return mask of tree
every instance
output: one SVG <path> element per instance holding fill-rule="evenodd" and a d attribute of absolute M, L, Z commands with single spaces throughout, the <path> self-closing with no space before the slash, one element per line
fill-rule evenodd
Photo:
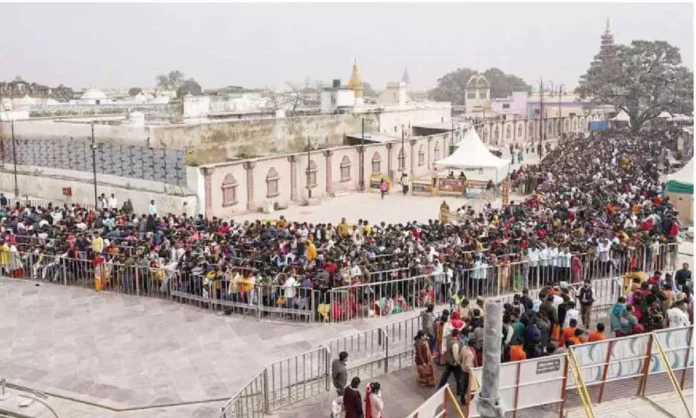
<path fill-rule="evenodd" d="M 138 87 L 131 87 L 128 92 L 129 96 L 133 97 L 142 92 L 142 89 Z"/>
<path fill-rule="evenodd" d="M 632 130 L 638 131 L 644 123 L 655 118 L 663 111 L 689 114 L 693 112 L 693 73 L 681 64 L 681 56 L 678 48 L 663 41 L 634 41 L 629 46 L 621 45 L 616 48 L 616 60 L 607 60 L 596 57 L 589 69 L 581 78 L 576 92 L 582 99 L 589 99 L 591 105 L 613 105 L 618 110 L 623 110 L 630 118 Z"/>
<path fill-rule="evenodd" d="M 514 91 L 530 91 L 530 86 L 526 84 L 524 80 L 514 75 L 510 75 L 506 74 L 501 70 L 497 68 L 491 68 L 486 70 L 483 74 L 489 83 L 490 85 L 490 94 L 491 98 L 503 98 L 510 97 Z"/>
<path fill-rule="evenodd" d="M 176 90 L 177 94 L 177 98 L 182 98 L 190 93 L 195 96 L 202 94 L 202 87 L 192 77 L 181 82 L 180 86 Z"/>
<path fill-rule="evenodd" d="M 465 105 L 466 97 L 466 84 L 473 75 L 480 74 L 478 71 L 467 68 L 460 68 L 452 72 L 446 74 L 438 80 L 438 84 L 436 88 L 429 91 L 429 97 L 434 100 L 441 101 L 448 101 L 458 105 Z M 491 85 L 490 98 L 498 98 L 509 97 L 513 91 L 529 91 L 530 87 L 519 77 L 505 73 L 501 70 L 497 68 L 489 68 L 482 73 Z"/>
<path fill-rule="evenodd" d="M 170 90 L 176 90 L 184 84 L 185 78 L 184 74 L 178 70 L 174 70 L 166 74 L 162 74 L 157 76 L 157 86 L 160 88 Z"/>

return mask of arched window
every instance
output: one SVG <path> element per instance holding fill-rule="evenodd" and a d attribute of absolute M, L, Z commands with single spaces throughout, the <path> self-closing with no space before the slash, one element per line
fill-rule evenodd
<path fill-rule="evenodd" d="M 487 126 L 485 129 L 484 127 L 484 142 L 488 142 L 489 138 L 489 131 Z"/>
<path fill-rule="evenodd" d="M 553 121 L 548 121 L 547 127 L 548 133 L 548 134 L 553 135 Z"/>
<path fill-rule="evenodd" d="M 534 131 L 533 123 L 530 122 L 529 126 L 528 127 L 528 139 L 533 139 Z"/>
<path fill-rule="evenodd" d="M 523 135 L 523 129 L 522 125 L 518 125 L 517 134 L 517 135 L 520 139 Z"/>
<path fill-rule="evenodd" d="M 419 167 L 425 165 L 425 154 L 424 149 L 422 144 L 419 148 L 418 157 L 418 165 Z"/>
<path fill-rule="evenodd" d="M 310 188 L 313 188 L 317 186 L 317 167 L 316 163 L 312 160 L 310 160 L 309 165 L 305 171 L 307 176 L 308 182 Z"/>
<path fill-rule="evenodd" d="M 350 160 L 348 156 L 344 156 L 341 162 L 340 166 L 341 182 L 346 182 L 351 180 L 351 164 Z"/>
<path fill-rule="evenodd" d="M 223 204 L 222 202 L 223 207 L 232 206 L 238 203 L 237 198 L 237 189 L 238 183 L 232 174 L 227 174 L 224 179 L 221 186 L 222 190 Z"/>
<path fill-rule="evenodd" d="M 564 119 L 564 131 L 568 131 L 569 129 L 569 123 L 568 119 Z"/>
<path fill-rule="evenodd" d="M 575 131 L 577 128 L 577 120 L 575 119 L 573 119 L 572 124 L 572 129 Z"/>
<path fill-rule="evenodd" d="M 436 143 L 434 149 L 434 161 L 438 161 L 441 157 L 440 154 L 441 150 L 439 141 L 437 142 Z"/>
<path fill-rule="evenodd" d="M 271 168 L 268 173 L 266 177 L 267 189 L 267 198 L 275 197 L 279 195 L 279 176 L 277 171 L 273 168 Z"/>
<path fill-rule="evenodd" d="M 404 148 L 402 147 L 399 152 L 398 157 L 398 170 L 400 171 L 404 171 L 405 169 L 406 157 Z"/>
<path fill-rule="evenodd" d="M 371 163 L 372 163 L 372 174 L 381 174 L 381 157 L 379 153 L 375 152 L 373 155 Z"/>
<path fill-rule="evenodd" d="M 506 139 L 511 139 L 512 135 L 512 127 L 509 125 L 507 125 L 506 130 Z"/>

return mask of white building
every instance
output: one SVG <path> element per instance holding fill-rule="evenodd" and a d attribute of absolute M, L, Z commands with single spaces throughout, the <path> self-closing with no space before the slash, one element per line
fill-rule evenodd
<path fill-rule="evenodd" d="M 474 75 L 468 80 L 466 87 L 466 98 L 465 102 L 466 108 L 466 113 L 469 115 L 485 114 L 486 112 L 490 113 L 491 106 L 490 93 L 490 84 L 483 75 Z"/>
<path fill-rule="evenodd" d="M 342 108 L 353 108 L 356 104 L 356 99 L 354 90 L 346 86 L 341 86 L 341 80 L 335 79 L 331 87 L 325 87 L 321 93 L 321 99 L 320 110 L 322 114 L 333 114 L 338 112 Z"/>
<path fill-rule="evenodd" d="M 107 95 L 100 90 L 96 89 L 88 89 L 80 98 L 80 104 L 96 105 L 107 104 L 109 103 L 109 99 Z"/>
<path fill-rule="evenodd" d="M 394 105 L 403 106 L 407 103 L 411 101 L 409 96 L 407 94 L 407 84 L 402 81 L 400 82 L 391 82 L 387 84 L 387 89 L 379 94 L 378 103 L 380 105 Z"/>

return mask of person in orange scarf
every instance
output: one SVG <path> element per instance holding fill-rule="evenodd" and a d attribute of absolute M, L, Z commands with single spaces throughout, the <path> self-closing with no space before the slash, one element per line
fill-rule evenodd
<path fill-rule="evenodd" d="M 589 335 L 588 342 L 593 342 L 606 340 L 606 335 L 604 334 L 605 328 L 604 324 L 600 322 L 596 326 L 596 331 L 591 332 Z"/>
<path fill-rule="evenodd" d="M 564 329 L 560 338 L 559 342 L 559 346 L 563 347 L 565 344 L 566 340 L 570 339 L 570 338 L 575 336 L 575 332 L 577 328 L 577 320 L 573 318 L 574 319 L 571 319 L 569 323 L 569 327 Z"/>

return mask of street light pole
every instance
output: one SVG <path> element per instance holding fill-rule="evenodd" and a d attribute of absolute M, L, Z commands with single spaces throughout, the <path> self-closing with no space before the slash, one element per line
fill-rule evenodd
<path fill-rule="evenodd" d="M 360 164 L 360 190 L 364 192 L 365 190 L 365 160 L 364 156 L 365 134 L 365 121 L 363 117 L 361 120 L 361 141 Z"/>
<path fill-rule="evenodd" d="M 565 88 L 564 84 L 560 84 L 558 88 L 558 92 L 559 98 L 558 107 L 559 133 L 559 137 L 563 130 L 562 125 L 562 96 L 564 92 L 564 88 Z"/>
<path fill-rule="evenodd" d="M 311 199 L 312 197 L 312 193 L 310 179 L 311 179 L 310 170 L 311 152 L 310 154 L 311 148 L 311 137 L 307 135 L 307 158 L 308 156 L 307 165 L 307 182 L 308 198 Z"/>
<path fill-rule="evenodd" d="M 11 135 L 13 152 L 14 170 L 14 189 L 15 199 L 19 199 L 18 177 L 17 168 L 17 158 L 16 149 L 17 145 L 14 130 L 14 118 L 11 121 Z"/>
<path fill-rule="evenodd" d="M 93 169 L 93 175 L 94 193 L 95 209 L 99 208 L 98 201 L 97 181 L 96 158 L 96 147 L 94 131 L 94 121 L 91 124 L 91 141 Z"/>

